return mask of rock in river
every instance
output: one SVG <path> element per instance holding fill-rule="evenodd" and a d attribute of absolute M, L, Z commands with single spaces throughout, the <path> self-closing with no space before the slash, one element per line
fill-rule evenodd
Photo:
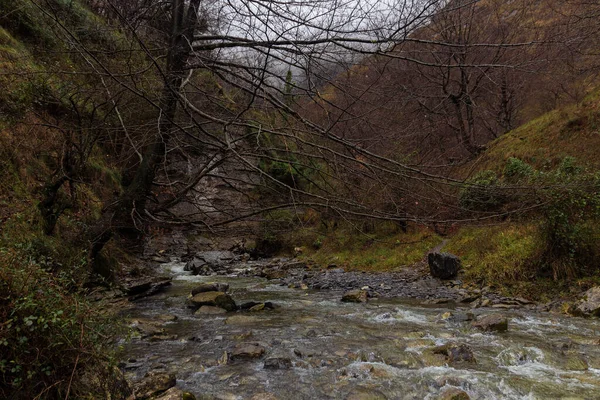
<path fill-rule="evenodd" d="M 151 398 L 165 392 L 176 385 L 176 378 L 174 374 L 158 373 L 148 373 L 141 381 L 134 385 L 134 391 L 135 399 L 142 400 Z"/>
<path fill-rule="evenodd" d="M 447 361 L 451 364 L 463 362 L 472 363 L 476 363 L 474 355 L 470 347 L 464 344 L 445 344 L 447 345 L 440 346 L 433 349 L 433 354 L 440 354 L 445 356 Z"/>
<path fill-rule="evenodd" d="M 344 293 L 341 300 L 343 302 L 353 302 L 358 303 L 367 301 L 368 293 L 366 290 L 358 289 L 354 290 L 351 290 Z"/>
<path fill-rule="evenodd" d="M 600 317 L 600 286 L 597 286 L 590 289 L 585 293 L 583 298 L 571 309 L 571 312 L 576 315 L 593 316 Z"/>
<path fill-rule="evenodd" d="M 235 301 L 227 294 L 223 292 L 215 291 L 205 292 L 199 293 L 194 296 L 190 299 L 190 303 L 193 308 L 198 308 L 202 306 L 208 306 L 219 307 L 228 311 L 235 311 L 237 308 Z"/>
<path fill-rule="evenodd" d="M 495 314 L 490 315 L 484 315 L 477 318 L 477 320 L 472 323 L 472 326 L 478 329 L 489 332 L 491 331 L 500 332 L 504 332 L 508 330 L 508 319 L 501 315 Z"/>
<path fill-rule="evenodd" d="M 195 287 L 191 292 L 192 296 L 194 296 L 200 293 L 209 292 L 227 292 L 229 288 L 229 284 L 225 283 L 204 283 Z"/>
<path fill-rule="evenodd" d="M 431 276 L 442 279 L 450 279 L 455 278 L 460 268 L 460 259 L 456 256 L 449 253 L 429 253 L 428 258 L 428 262 L 430 270 Z"/>
<path fill-rule="evenodd" d="M 288 358 L 269 358 L 265 360 L 264 364 L 264 368 L 267 369 L 288 369 L 292 368 L 292 361 Z"/>
<path fill-rule="evenodd" d="M 240 344 L 235 347 L 230 353 L 231 358 L 232 360 L 243 359 L 249 359 L 260 358 L 265 352 L 265 348 L 258 344 L 249 343 L 251 344 Z"/>

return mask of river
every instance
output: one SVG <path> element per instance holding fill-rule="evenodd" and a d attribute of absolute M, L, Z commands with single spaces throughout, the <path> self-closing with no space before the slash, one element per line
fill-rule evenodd
<path fill-rule="evenodd" d="M 271 283 L 263 278 L 228 276 L 192 276 L 183 270 L 184 263 L 176 261 L 160 265 L 163 273 L 173 277 L 173 284 L 162 293 L 136 301 L 125 313 L 134 326 L 156 326 L 160 333 L 143 338 L 135 335 L 121 342 L 127 362 L 124 366 L 133 380 L 138 379 L 151 370 L 174 372 L 177 377 L 177 386 L 196 395 L 210 394 L 219 399 L 340 399 L 353 398 L 376 399 L 438 399 L 453 389 L 460 389 L 474 399 L 600 399 L 600 324 L 599 320 L 576 318 L 527 310 L 510 310 L 457 308 L 451 305 L 427 305 L 411 299 L 372 299 L 366 303 L 341 303 L 341 291 L 295 289 Z M 249 301 L 274 303 L 277 307 L 272 310 L 237 312 L 212 315 L 195 315 L 185 304 L 187 296 L 198 282 L 228 282 L 231 295 L 238 304 Z M 470 311 L 477 315 L 499 313 L 510 318 L 508 333 L 483 333 L 472 328 L 466 316 Z M 433 350 L 447 344 L 463 344 L 472 350 L 475 361 L 453 362 Z M 266 349 L 264 356 L 255 359 L 231 361 L 226 354 L 242 343 L 258 344 Z M 284 359 L 279 368 L 265 368 L 265 359 Z M 359 392 L 367 397 L 351 397 Z"/>

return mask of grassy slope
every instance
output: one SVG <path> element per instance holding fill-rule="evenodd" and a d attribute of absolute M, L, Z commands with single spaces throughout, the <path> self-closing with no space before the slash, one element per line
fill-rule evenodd
<path fill-rule="evenodd" d="M 52 178 L 63 141 L 60 133 L 43 127 L 44 117 L 51 115 L 51 100 L 61 110 L 59 101 L 70 87 L 87 83 L 81 78 L 64 78 L 82 66 L 55 33 L 56 26 L 32 3 L 0 0 L 0 151 L 0 322 L 0 398 L 64 397 L 69 390 L 72 398 L 107 398 L 108 393 L 118 393 L 118 379 L 111 354 L 104 345 L 117 328 L 99 309 L 99 304 L 92 304 L 84 297 L 81 289 L 87 275 L 87 245 L 82 238 L 86 228 L 99 216 L 103 191 L 118 190 L 115 168 L 95 149 L 87 172 L 89 180 L 79 183 L 75 192 L 61 189 L 60 195 L 73 201 L 75 205 L 62 215 L 52 236 L 43 234 L 38 207 L 45 184 Z M 118 45 L 118 34 L 114 34 L 80 3 L 55 0 L 55 6 L 65 5 L 60 20 L 91 46 Z M 67 72 L 63 76 L 54 75 L 53 70 Z"/>
<path fill-rule="evenodd" d="M 550 277 L 540 277 L 533 266 L 543 250 L 543 242 L 540 231 L 540 220 L 523 218 L 518 220 L 509 220 L 488 225 L 456 227 L 446 238 L 447 242 L 443 250 L 455 253 L 462 258 L 466 280 L 483 282 L 497 286 L 508 294 L 519 295 L 540 300 L 546 300 L 558 296 L 571 296 L 600 281 L 599 277 L 595 275 L 580 277 L 576 279 L 556 281 Z M 585 171 L 596 171 L 600 166 L 600 95 L 592 94 L 579 104 L 555 110 L 535 119 L 490 143 L 485 152 L 461 171 L 462 177 L 467 178 L 483 170 L 491 170 L 502 176 L 507 159 L 511 157 L 522 159 L 540 171 L 552 171 L 567 156 L 575 157 Z M 425 229 L 410 228 L 407 234 L 397 232 L 385 226 L 377 226 L 372 233 L 366 234 L 356 229 L 342 228 L 326 231 L 298 234 L 292 239 L 293 243 L 305 246 L 305 257 L 321 265 L 333 263 L 346 268 L 370 271 L 391 271 L 406 267 L 423 259 L 424 255 L 441 242 L 443 238 Z"/>

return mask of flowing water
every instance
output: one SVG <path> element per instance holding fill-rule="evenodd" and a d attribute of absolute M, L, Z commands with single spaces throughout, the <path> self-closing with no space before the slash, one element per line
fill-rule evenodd
<path fill-rule="evenodd" d="M 128 314 L 132 319 L 158 321 L 163 314 L 173 314 L 178 318 L 161 326 L 167 335 L 159 340 L 133 338 L 123 343 L 129 373 L 140 379 L 150 368 L 176 373 L 178 387 L 196 394 L 212 394 L 221 399 L 249 399 L 260 393 L 270 393 L 279 399 L 344 399 L 356 388 L 379 391 L 390 399 L 437 399 L 449 388 L 455 387 L 467 392 L 472 399 L 600 399 L 600 321 L 518 310 L 500 312 L 510 318 L 509 332 L 496 334 L 482 333 L 470 328 L 470 322 L 452 322 L 446 313 L 463 314 L 472 310 L 437 306 L 426 306 L 416 301 L 380 299 L 358 304 L 340 303 L 340 292 L 292 289 L 272 284 L 262 278 L 214 277 L 189 276 L 180 262 L 162 264 L 163 271 L 174 276 L 173 284 L 166 292 L 137 301 Z M 271 301 L 280 307 L 273 310 L 195 316 L 185 305 L 186 298 L 196 283 L 209 281 L 230 283 L 230 293 L 238 304 L 248 301 Z M 467 344 L 473 351 L 477 363 L 449 364 L 442 356 L 434 354 L 431 349 L 448 343 Z M 267 349 L 265 355 L 259 359 L 225 362 L 223 355 L 238 343 L 259 343 Z M 264 360 L 273 356 L 292 360 L 292 369 L 264 369 Z M 474 314 L 490 314 L 499 310 L 477 309 Z"/>

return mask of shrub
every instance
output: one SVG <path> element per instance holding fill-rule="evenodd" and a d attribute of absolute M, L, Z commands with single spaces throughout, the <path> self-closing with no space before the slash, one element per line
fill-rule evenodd
<path fill-rule="evenodd" d="M 74 398 L 106 398 L 109 392 L 113 398 L 125 397 L 126 387 L 106 349 L 114 329 L 114 324 L 76 291 L 79 271 L 49 271 L 56 268 L 56 262 L 45 256 L 34 256 L 25 248 L 0 248 L 0 320 L 4 321 L 0 325 L 0 397 L 15 399 L 50 398 L 65 398 L 69 394 Z"/>
<path fill-rule="evenodd" d="M 504 170 L 504 175 L 506 179 L 512 182 L 520 181 L 524 179 L 530 178 L 534 173 L 534 168 L 530 165 L 523 161 L 517 158 L 511 157 L 507 161 Z"/>
<path fill-rule="evenodd" d="M 465 186 L 460 190 L 460 204 L 463 208 L 474 211 L 493 211 L 497 209 L 506 202 L 506 198 L 502 191 L 500 182 L 495 172 L 488 170 L 477 173 L 474 177 L 467 181 Z"/>

